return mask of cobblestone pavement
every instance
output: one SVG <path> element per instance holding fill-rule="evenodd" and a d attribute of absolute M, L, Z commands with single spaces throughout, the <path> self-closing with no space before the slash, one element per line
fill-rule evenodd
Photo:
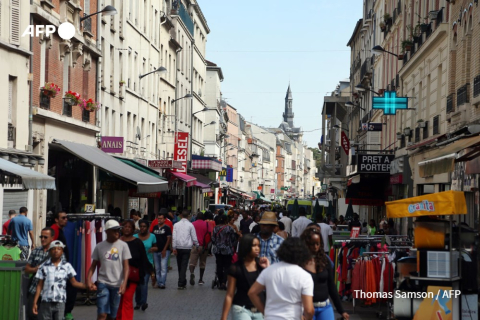
<path fill-rule="evenodd" d="M 167 288 L 163 290 L 153 288 L 149 282 L 148 308 L 146 311 L 136 310 L 134 318 L 136 320 L 170 319 L 181 320 L 219 320 L 225 295 L 225 291 L 221 291 L 217 289 L 211 289 L 211 285 L 215 274 L 215 257 L 208 257 L 206 270 L 204 278 L 205 285 L 199 287 L 198 283 L 192 286 L 188 283 L 187 290 L 178 290 L 177 287 L 178 274 L 175 257 L 172 257 L 171 264 L 173 268 L 168 274 L 167 279 Z M 96 319 L 96 305 L 89 306 L 79 305 L 83 300 L 79 299 L 73 311 L 74 320 L 92 320 Z M 344 309 L 351 315 L 350 320 L 367 319 L 375 319 L 376 308 L 356 308 L 356 314 L 352 314 L 352 304 L 344 301 Z M 195 274 L 197 283 L 198 281 L 198 266 Z M 336 313 L 334 318 L 338 320 L 340 316 Z M 189 271 L 187 271 L 187 280 L 189 280 Z"/>

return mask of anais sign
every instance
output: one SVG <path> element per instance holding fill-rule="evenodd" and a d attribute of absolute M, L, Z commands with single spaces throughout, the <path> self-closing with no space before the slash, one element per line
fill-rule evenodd
<path fill-rule="evenodd" d="M 124 151 L 124 138 L 122 137 L 114 137 L 102 136 L 101 139 L 101 147 L 102 151 L 109 153 L 123 153 Z"/>
<path fill-rule="evenodd" d="M 177 132 L 176 135 L 175 139 L 174 156 L 174 160 L 181 162 L 181 167 L 180 169 L 176 168 L 173 168 L 172 171 L 177 172 L 183 173 L 187 173 L 187 165 L 188 149 L 188 145 L 189 133 L 187 132 Z"/>

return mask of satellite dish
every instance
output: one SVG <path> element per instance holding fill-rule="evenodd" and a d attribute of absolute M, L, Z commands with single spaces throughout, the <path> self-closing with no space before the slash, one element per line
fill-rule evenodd
<path fill-rule="evenodd" d="M 141 138 L 141 131 L 138 125 L 137 127 L 137 132 L 136 137 L 139 141 Z"/>

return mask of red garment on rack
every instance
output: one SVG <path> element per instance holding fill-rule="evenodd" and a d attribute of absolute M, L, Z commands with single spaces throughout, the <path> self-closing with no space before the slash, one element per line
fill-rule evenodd
<path fill-rule="evenodd" d="M 357 299 L 361 296 L 355 291 L 360 290 L 361 290 L 360 285 L 360 281 L 362 277 L 361 273 L 360 275 L 361 265 L 363 262 L 364 261 L 360 260 L 358 261 L 357 261 L 353 269 L 352 274 L 352 283 L 351 287 L 354 299 L 355 298 Z"/>

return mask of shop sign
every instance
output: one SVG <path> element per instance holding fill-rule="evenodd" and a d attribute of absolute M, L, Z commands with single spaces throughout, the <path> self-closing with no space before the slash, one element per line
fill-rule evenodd
<path fill-rule="evenodd" d="M 350 238 L 358 238 L 358 237 L 360 233 L 360 227 L 352 227 L 350 234 Z"/>
<path fill-rule="evenodd" d="M 364 154 L 358 154 L 358 161 L 357 168 L 359 173 L 390 173 L 390 169 L 391 163 L 394 159 L 395 155 L 386 155 Z"/>
<path fill-rule="evenodd" d="M 219 176 L 227 176 L 227 168 L 221 168 L 223 169 L 219 172 Z"/>
<path fill-rule="evenodd" d="M 383 127 L 382 123 L 362 123 L 362 130 L 365 131 L 382 131 L 382 127 Z"/>
<path fill-rule="evenodd" d="M 385 91 L 383 97 L 379 97 L 373 96 L 372 99 L 372 109 L 379 109 L 383 110 L 383 115 L 395 115 L 397 110 L 401 109 L 405 110 L 408 109 L 408 97 L 397 97 L 395 91 Z"/>
<path fill-rule="evenodd" d="M 233 171 L 234 169 L 229 167 L 228 169 L 227 167 L 227 172 L 226 181 L 229 182 L 233 182 Z"/>
<path fill-rule="evenodd" d="M 188 149 L 188 145 L 189 133 L 187 132 L 177 132 L 176 134 L 175 141 L 174 154 L 174 158 L 173 160 L 179 161 L 181 164 L 181 168 L 177 169 L 178 168 L 173 168 L 172 171 L 177 172 L 183 173 L 187 174 L 187 165 Z"/>
<path fill-rule="evenodd" d="M 142 193 L 138 193 L 135 189 L 129 189 L 129 191 L 128 196 L 134 198 L 160 198 L 161 196 L 161 192 Z"/>
<path fill-rule="evenodd" d="M 403 182 L 403 174 L 397 174 L 390 176 L 390 184 L 393 185 L 398 184 L 402 184 Z"/>
<path fill-rule="evenodd" d="M 435 207 L 433 202 L 426 200 L 424 200 L 421 202 L 409 205 L 408 208 L 409 213 L 413 213 L 417 211 L 424 211 L 433 212 L 435 211 Z"/>
<path fill-rule="evenodd" d="M 404 169 L 404 159 L 402 156 L 401 158 L 397 158 L 392 161 L 390 167 L 390 174 L 393 175 L 399 173 L 403 173 Z"/>
<path fill-rule="evenodd" d="M 124 139 L 123 137 L 103 136 L 101 138 L 101 150 L 107 153 L 123 153 L 124 151 Z"/>
<path fill-rule="evenodd" d="M 149 168 L 158 169 L 182 169 L 182 163 L 178 161 L 170 160 L 149 160 L 148 162 L 148 166 Z"/>
<path fill-rule="evenodd" d="M 275 192 L 275 189 L 271 189 L 270 192 L 272 194 L 276 193 Z"/>
<path fill-rule="evenodd" d="M 341 134 L 341 144 L 344 151 L 347 156 L 349 155 L 350 145 L 349 139 L 348 138 L 344 131 L 342 131 Z"/>

